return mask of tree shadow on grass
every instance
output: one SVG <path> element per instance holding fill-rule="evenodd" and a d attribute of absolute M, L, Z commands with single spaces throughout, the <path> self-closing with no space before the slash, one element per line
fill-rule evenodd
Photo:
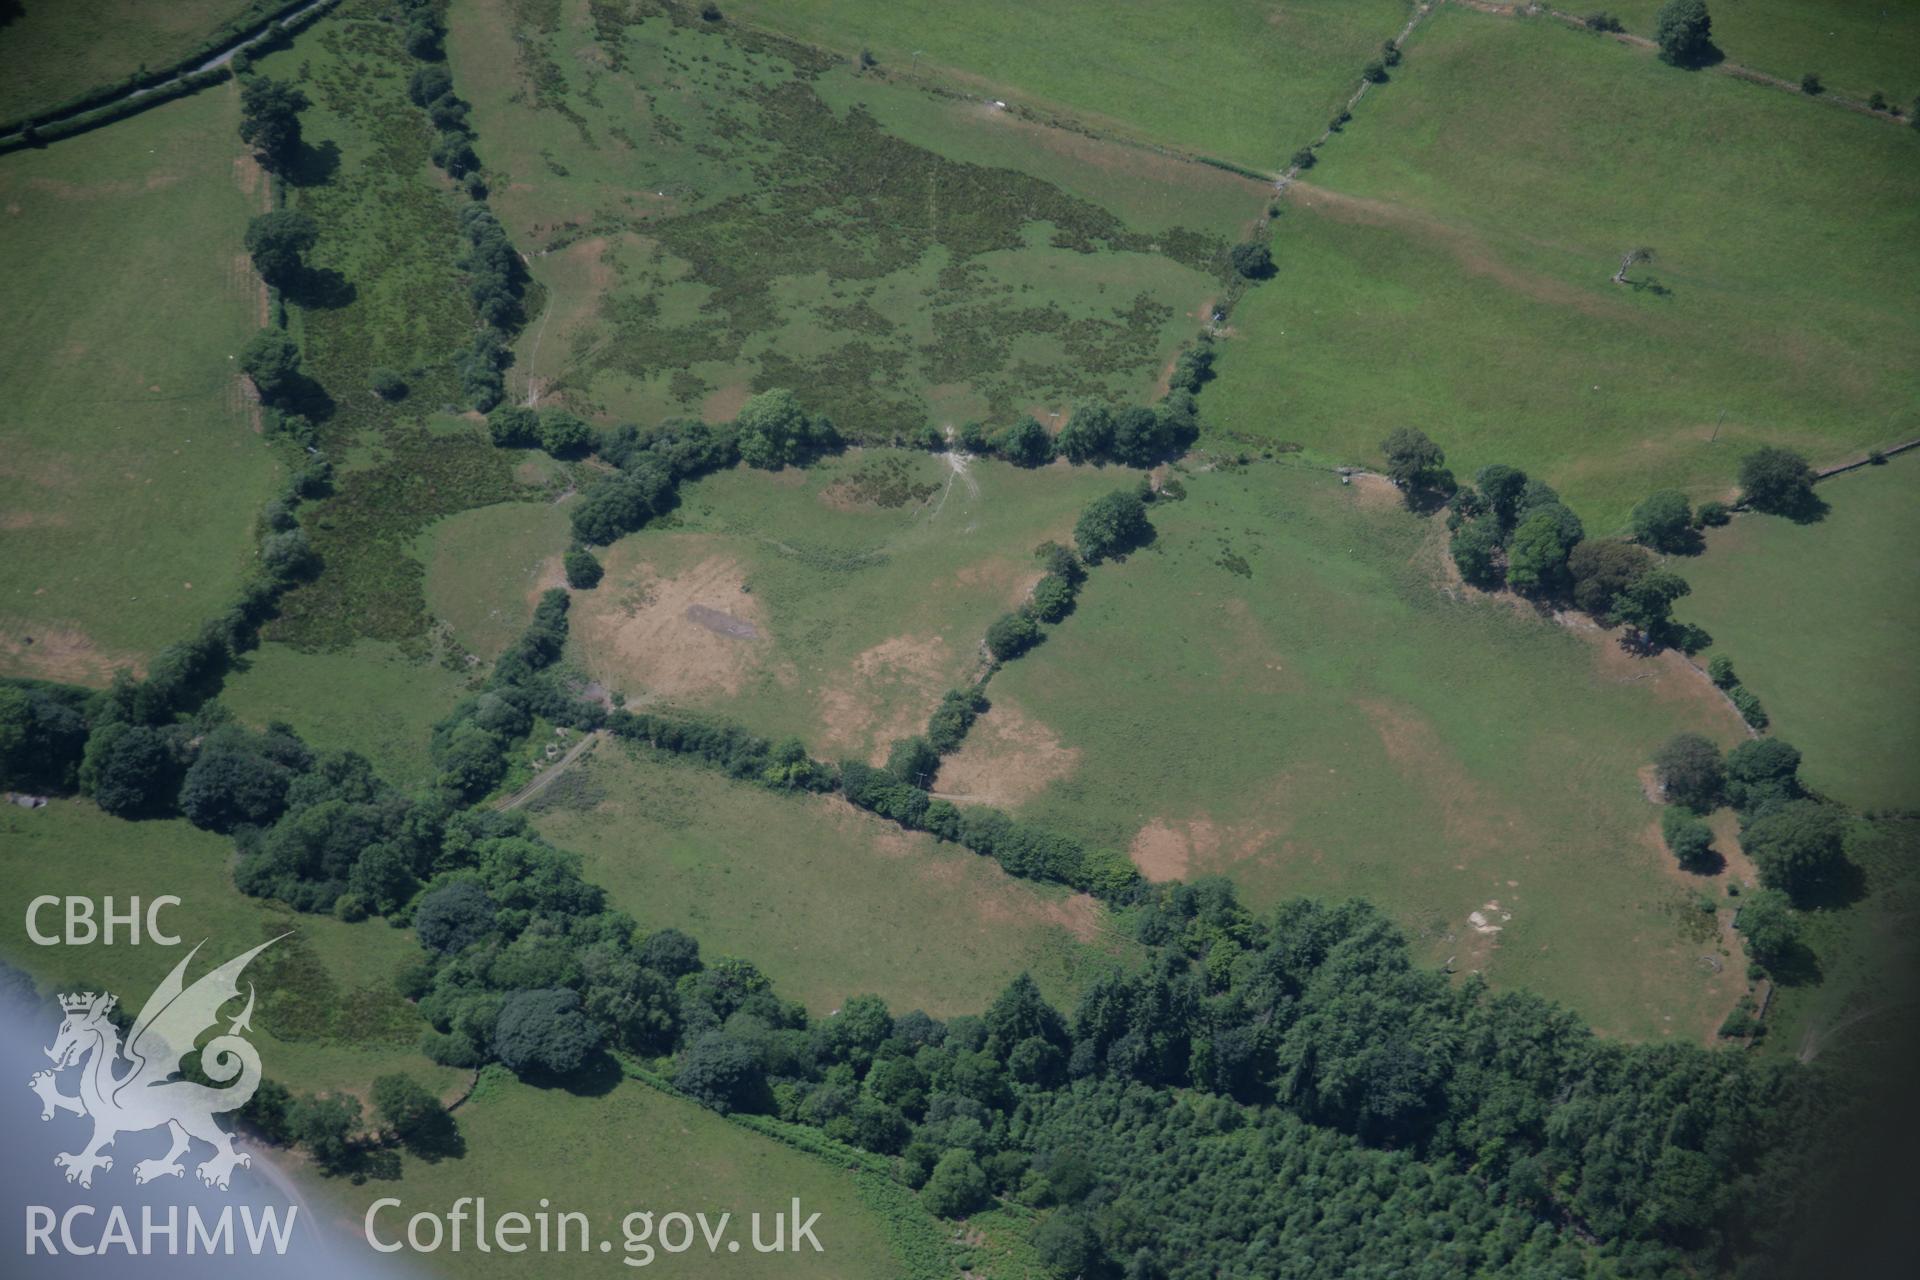
<path fill-rule="evenodd" d="M 535 1088 L 556 1090 L 582 1097 L 602 1097 L 612 1092 L 625 1077 L 617 1061 L 605 1051 L 597 1051 L 575 1071 L 565 1074 L 528 1071 L 520 1077 L 523 1082 Z"/>
<path fill-rule="evenodd" d="M 298 154 L 288 166 L 283 176 L 287 182 L 297 187 L 311 187 L 324 185 L 331 181 L 340 167 L 340 148 L 330 139 L 315 143 L 302 143 Z"/>
<path fill-rule="evenodd" d="M 1817 956 L 1805 943 L 1796 939 L 1769 960 L 1764 966 L 1769 976 L 1780 986 L 1795 987 L 1819 985 L 1824 979 L 1824 974 Z"/>
<path fill-rule="evenodd" d="M 1796 888 L 1791 895 L 1794 905 L 1803 910 L 1840 910 L 1854 905 L 1865 897 L 1867 887 L 1865 870 L 1850 858 L 1841 858 L 1819 881 Z"/>
<path fill-rule="evenodd" d="M 293 280 L 282 286 L 282 291 L 287 300 L 305 309 L 336 309 L 347 306 L 357 299 L 357 290 L 353 283 L 339 272 L 330 268 L 306 268 Z"/>

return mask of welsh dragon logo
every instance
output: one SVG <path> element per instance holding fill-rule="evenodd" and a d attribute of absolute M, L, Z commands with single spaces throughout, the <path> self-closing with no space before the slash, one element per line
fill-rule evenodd
<path fill-rule="evenodd" d="M 66 1170 L 66 1180 L 90 1188 L 95 1169 L 111 1171 L 113 1159 L 101 1153 L 121 1135 L 166 1126 L 172 1145 L 164 1157 L 136 1162 L 135 1183 L 184 1174 L 180 1161 L 196 1139 L 214 1147 L 213 1156 L 196 1167 L 201 1182 L 225 1191 L 234 1168 L 251 1162 L 213 1118 L 247 1104 L 262 1078 L 258 1051 L 239 1033 L 249 1030 L 255 995 L 249 982 L 245 1009 L 200 1050 L 200 1070 L 219 1088 L 176 1077 L 183 1058 L 193 1051 L 198 1035 L 218 1022 L 220 1008 L 239 996 L 238 975 L 278 937 L 250 950 L 185 986 L 182 979 L 199 946 L 193 948 L 151 995 L 133 1024 L 126 1044 L 108 1016 L 118 1000 L 113 994 L 86 992 L 59 997 L 66 1016 L 53 1045 L 45 1051 L 55 1067 L 33 1073 L 28 1086 L 41 1098 L 43 1122 L 62 1110 L 89 1117 L 95 1122 L 92 1137 L 80 1152 L 56 1154 L 53 1162 Z M 78 1096 L 59 1093 L 56 1076 L 74 1067 L 80 1071 Z"/>

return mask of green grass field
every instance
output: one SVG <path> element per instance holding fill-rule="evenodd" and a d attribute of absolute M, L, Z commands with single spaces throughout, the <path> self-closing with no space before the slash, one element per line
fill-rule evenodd
<path fill-rule="evenodd" d="M 1713 40 L 1730 61 L 1795 81 L 1808 71 L 1818 72 L 1829 89 L 1862 100 L 1875 90 L 1883 91 L 1892 103 L 1910 112 L 1915 94 L 1920 92 L 1920 27 L 1911 8 L 1884 0 L 1735 0 L 1710 6 Z M 1624 0 L 1614 9 L 1631 33 L 1653 38 L 1661 0 Z"/>
<path fill-rule="evenodd" d="M 1919 135 L 1725 77 L 1685 73 L 1555 23 L 1514 21 L 1446 6 L 1420 27 L 1392 81 L 1370 94 L 1303 184 L 1293 187 L 1274 236 L 1278 278 L 1251 291 L 1236 309 L 1218 380 L 1201 397 L 1210 424 L 1250 438 L 1291 440 L 1338 461 L 1377 462 L 1377 442 L 1396 424 L 1417 424 L 1445 446 L 1456 475 L 1502 460 L 1545 476 L 1601 531 L 1612 530 L 1645 492 L 1668 485 L 1715 497 L 1730 489 L 1739 450 L 1760 442 L 1786 443 L 1828 462 L 1916 435 L 1913 316 L 1902 281 L 1920 272 Z M 1621 254 L 1642 245 L 1657 255 L 1633 277 L 1667 292 L 1611 285 Z"/>
<path fill-rule="evenodd" d="M 241 721 L 258 729 L 273 721 L 286 721 L 315 750 L 353 750 L 368 758 L 382 777 L 407 790 L 431 782 L 435 772 L 427 755 L 432 726 L 469 693 L 469 677 L 428 660 L 408 657 L 389 644 L 364 640 L 343 651 L 305 652 L 272 641 L 245 655 L 243 668 L 228 677 L 219 698 Z"/>
<path fill-rule="evenodd" d="M 129 822 L 108 817 L 84 801 L 56 800 L 41 810 L 0 809 L 0 841 L 7 873 L 0 904 L 12 926 L 0 934 L 0 956 L 34 976 L 43 990 L 113 989 L 131 1012 L 196 943 L 206 942 L 189 973 L 195 976 L 268 938 L 293 930 L 295 934 L 262 954 L 248 970 L 260 990 L 254 1025 L 265 1074 L 297 1091 L 346 1089 L 362 1095 L 375 1075 L 404 1070 L 435 1091 L 450 1092 L 460 1073 L 432 1064 L 415 1048 L 425 1024 L 393 988 L 392 977 L 419 953 L 411 932 L 377 921 L 348 925 L 327 917 L 294 914 L 285 908 L 241 895 L 228 878 L 233 842 L 178 820 Z M 121 911 L 135 895 L 145 904 L 162 895 L 177 896 L 181 905 L 163 909 L 159 923 L 182 940 L 179 947 L 130 944 L 38 947 L 23 928 L 28 902 L 42 894 L 93 898 L 112 896 Z M 61 911 L 45 908 L 40 919 L 42 933 L 60 933 Z"/>
<path fill-rule="evenodd" d="M 407 1156 L 400 1180 L 321 1184 L 319 1194 L 339 1205 L 357 1235 L 373 1200 L 398 1196 L 404 1206 L 384 1208 L 375 1225 L 382 1240 L 401 1238 L 409 1215 L 423 1210 L 443 1214 L 462 1196 L 485 1196 L 489 1214 L 583 1211 L 591 1221 L 594 1263 L 578 1259 L 576 1227 L 569 1239 L 577 1252 L 514 1255 L 473 1249 L 470 1220 L 464 1251 L 413 1256 L 424 1271 L 457 1276 L 577 1275 L 597 1268 L 614 1275 L 624 1254 L 623 1220 L 631 1213 L 704 1212 L 711 1224 L 724 1212 L 733 1215 L 729 1235 L 742 1244 L 738 1253 L 708 1253 L 703 1243 L 680 1255 L 655 1250 L 650 1261 L 673 1274 L 706 1277 L 782 1276 L 888 1280 L 908 1273 L 891 1247 L 890 1231 L 930 1235 L 936 1224 L 908 1206 L 905 1224 L 894 1225 L 858 1175 L 734 1125 L 711 1111 L 627 1079 L 597 1097 L 540 1088 L 495 1071 L 457 1115 L 468 1148 L 465 1157 L 428 1163 Z M 749 1248 L 751 1214 L 763 1214 L 763 1240 L 772 1237 L 771 1214 L 786 1210 L 795 1196 L 821 1219 L 814 1229 L 823 1251 L 761 1255 Z M 612 1255 L 599 1254 L 597 1241 L 612 1241 Z M 634 1266 L 650 1255 L 633 1253 Z"/>
<path fill-rule="evenodd" d="M 897 1013 L 920 1008 L 941 1017 L 979 1011 L 1022 970 L 1030 971 L 1051 999 L 1066 1006 L 1097 969 L 1132 953 L 1093 900 L 1010 878 L 989 860 L 858 812 L 838 799 L 780 796 L 689 764 L 635 755 L 610 742 L 599 748 L 578 779 L 557 781 L 535 810 L 536 825 L 554 844 L 583 854 L 587 879 L 607 887 L 613 902 L 647 927 L 677 926 L 698 938 L 708 959 L 725 953 L 749 959 L 775 980 L 778 991 L 823 1016 L 856 994 L 879 994 Z"/>
<path fill-rule="evenodd" d="M 675 413 L 727 419 L 751 392 L 782 385 L 855 437 L 883 442 L 926 425 L 1058 411 L 1079 398 L 1148 399 L 1180 344 L 1192 338 L 1224 286 L 1224 250 L 1261 207 L 1257 183 L 1082 138 L 1006 163 L 1033 127 L 979 102 L 961 103 L 863 75 L 810 48 L 758 33 L 655 15 L 624 22 L 582 0 L 520 6 L 476 0 L 455 7 L 449 59 L 471 98 L 499 214 L 525 248 L 548 304 L 520 340 L 514 382 L 603 418 L 649 421 Z M 1142 199 L 1143 171 L 1166 180 L 1188 168 L 1192 200 Z M 462 67 L 517 69 L 461 77 Z"/>
<path fill-rule="evenodd" d="M 768 735 L 798 734 L 824 758 L 881 756 L 892 740 L 921 731 L 944 691 L 975 677 L 982 668 L 980 645 L 989 622 L 1019 603 L 1040 573 L 1031 549 L 1046 539 L 1068 540 L 1079 509 L 1097 495 L 1134 482 L 1138 472 L 1057 466 L 1034 472 L 976 458 L 958 475 L 938 455 L 871 449 L 854 451 L 804 471 L 770 474 L 741 467 L 686 486 L 674 521 L 621 540 L 604 555 L 608 575 L 596 590 L 576 595 L 571 651 L 588 671 L 637 705 L 667 705 L 720 712 Z M 719 614 L 747 623 L 755 635 L 728 634 Z"/>
<path fill-rule="evenodd" d="M 122 81 L 142 68 L 167 66 L 195 50 L 216 30 L 251 13 L 264 13 L 280 7 L 275 0 L 168 0 L 167 4 L 140 0 L 61 0 L 57 3 L 25 3 L 0 6 L 0 121 L 57 104 L 84 91 Z"/>
<path fill-rule="evenodd" d="M 255 427 L 233 358 L 261 321 L 265 299 L 240 243 L 245 224 L 266 198 L 260 173 L 244 160 L 237 136 L 237 89 L 223 85 L 52 147 L 0 157 L 0 268 L 8 282 L 10 318 L 0 341 L 0 540 L 0 672 L 104 685 L 117 665 L 139 667 L 157 648 L 184 637 L 228 605 L 253 556 L 253 526 L 280 470 Z"/>
<path fill-rule="evenodd" d="M 1096 569 L 1075 612 L 1039 649 L 1002 669 L 989 687 L 996 704 L 973 731 L 990 742 L 995 718 L 1010 704 L 1056 739 L 1071 764 L 1019 813 L 1131 853 L 1152 877 L 1225 873 L 1260 907 L 1295 894 L 1368 897 L 1397 917 L 1422 958 L 1565 1001 L 1610 1034 L 1698 1039 L 1710 1034 L 1744 985 L 1742 962 L 1725 956 L 1715 922 L 1692 908 L 1690 891 L 1706 883 L 1675 873 L 1636 774 L 1658 744 L 1680 728 L 1737 741 L 1739 724 L 1704 679 L 1675 660 L 1638 661 L 1598 634 L 1582 634 L 1502 599 L 1460 599 L 1444 588 L 1442 528 L 1406 514 L 1383 487 L 1348 488 L 1326 474 L 1269 463 L 1187 478 L 1188 499 L 1154 506 L 1157 543 L 1121 564 Z"/>
<path fill-rule="evenodd" d="M 1359 82 L 1360 69 L 1411 16 L 1404 0 L 1232 0 L 1204 5 L 1170 6 L 1137 0 L 1108 3 L 1079 0 L 1035 6 L 999 0 L 952 5 L 913 0 L 900 3 L 818 0 L 746 0 L 727 11 L 816 43 L 850 59 L 868 48 L 885 68 L 954 80 L 975 95 L 1004 99 L 1048 113 L 1061 112 L 1099 128 L 1265 169 L 1281 169 L 1292 151 L 1317 136 Z"/>
<path fill-rule="evenodd" d="M 1920 752 L 1920 676 L 1912 663 L 1912 638 L 1920 624 L 1920 573 L 1911 550 L 1920 534 L 1920 472 L 1904 457 L 1884 467 L 1866 469 L 1824 481 L 1817 492 L 1831 507 L 1824 520 L 1808 526 L 1752 513 L 1711 534 L 1705 554 L 1678 566 L 1695 590 L 1677 609 L 1678 617 L 1705 627 L 1716 642 L 1698 661 L 1725 653 L 1772 716 L 1772 733 L 1802 748 L 1804 777 L 1817 789 L 1848 805 L 1864 808 L 1920 808 L 1920 784 L 1912 764 Z"/>
<path fill-rule="evenodd" d="M 544 501 L 535 503 L 501 503 L 458 513 L 436 523 L 422 534 L 415 552 L 426 566 L 426 604 L 434 617 L 449 626 L 458 644 L 489 664 L 524 631 L 542 591 L 565 583 L 559 559 L 571 540 L 566 506 Z"/>

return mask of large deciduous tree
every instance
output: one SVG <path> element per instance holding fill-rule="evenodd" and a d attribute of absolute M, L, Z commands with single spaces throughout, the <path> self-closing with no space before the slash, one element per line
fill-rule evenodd
<path fill-rule="evenodd" d="M 1667 0 L 1656 16 L 1656 39 L 1663 60 L 1677 67 L 1697 67 L 1713 56 L 1714 48 L 1711 41 L 1711 19 L 1704 0 Z"/>
<path fill-rule="evenodd" d="M 299 113 L 311 105 L 306 95 L 292 84 L 263 77 L 255 77 L 247 81 L 242 91 L 242 117 L 239 136 L 253 148 L 260 164 L 270 171 L 284 174 L 298 157 L 302 142 Z"/>

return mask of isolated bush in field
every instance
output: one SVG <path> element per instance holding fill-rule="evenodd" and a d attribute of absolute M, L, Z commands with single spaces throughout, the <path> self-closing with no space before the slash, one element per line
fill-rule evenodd
<path fill-rule="evenodd" d="M 1697 528 L 1720 527 L 1729 523 L 1731 518 L 1730 508 L 1724 502 L 1710 500 L 1699 507 L 1695 515 L 1695 523 Z"/>
<path fill-rule="evenodd" d="M 370 377 L 370 385 L 373 391 L 383 399 L 390 402 L 402 399 L 409 393 L 409 387 L 404 377 L 398 372 L 389 368 L 380 367 L 372 370 Z"/>
<path fill-rule="evenodd" d="M 1577 545 L 1568 557 L 1568 570 L 1574 584 L 1574 600 L 1579 607 L 1601 621 L 1609 621 L 1616 596 L 1653 567 L 1654 559 L 1646 548 L 1612 539 L 1588 539 Z"/>
<path fill-rule="evenodd" d="M 1617 16 L 1603 11 L 1588 15 L 1584 20 L 1584 25 L 1591 31 L 1607 33 L 1624 33 L 1625 27 Z"/>
<path fill-rule="evenodd" d="M 563 567 L 568 585 L 575 589 L 590 589 L 596 586 L 601 579 L 604 571 L 602 565 L 586 547 L 576 545 L 567 551 L 563 559 Z"/>
<path fill-rule="evenodd" d="M 1737 685 L 1728 691 L 1729 696 L 1735 707 L 1750 726 L 1756 729 L 1764 729 L 1770 722 L 1770 718 L 1757 696 L 1743 686 Z"/>
<path fill-rule="evenodd" d="M 1676 67 L 1696 67 L 1712 56 L 1711 19 L 1704 0 L 1668 0 L 1657 13 L 1655 38 L 1663 60 Z"/>
<path fill-rule="evenodd" d="M 1136 491 L 1118 490 L 1094 500 L 1082 513 L 1075 527 L 1075 544 L 1082 559 L 1090 565 L 1107 558 L 1121 555 L 1143 544 L 1151 537 L 1152 528 L 1147 518 L 1143 501 Z"/>
<path fill-rule="evenodd" d="M 1693 514 L 1688 500 L 1684 494 L 1675 490 L 1659 490 L 1644 499 L 1632 510 L 1631 523 L 1635 538 L 1645 545 L 1661 551 L 1678 552 L 1690 549 L 1695 541 L 1691 534 Z"/>
<path fill-rule="evenodd" d="M 1653 760 L 1656 776 L 1669 803 L 1686 807 L 1697 813 L 1708 813 L 1720 803 L 1726 781 L 1725 767 L 1719 748 L 1708 739 L 1694 733 L 1680 733 L 1669 739 L 1655 754 Z"/>
<path fill-rule="evenodd" d="M 1009 461 L 1024 467 L 1039 467 L 1051 461 L 1054 453 L 1054 440 L 1045 427 L 1032 417 L 1028 417 L 1007 428 L 998 441 L 998 452 Z"/>
<path fill-rule="evenodd" d="M 1494 521 L 1488 517 L 1463 523 L 1452 535 L 1449 550 L 1456 567 L 1465 581 L 1478 586 L 1489 586 L 1498 581 L 1498 556 L 1500 545 Z"/>
<path fill-rule="evenodd" d="M 1804 74 L 1800 82 L 1800 88 L 1803 93 L 1812 96 L 1816 96 L 1824 92 L 1825 87 L 1821 78 L 1818 73 L 1810 71 Z"/>
<path fill-rule="evenodd" d="M 1231 264 L 1238 275 L 1249 280 L 1265 279 L 1274 273 L 1271 251 L 1268 245 L 1259 242 L 1248 241 L 1235 244 L 1230 253 Z"/>
<path fill-rule="evenodd" d="M 1814 502 L 1812 468 L 1805 457 L 1794 451 L 1775 447 L 1763 447 L 1744 455 L 1739 464 L 1739 478 L 1743 501 L 1757 510 L 1771 513 L 1793 515 L 1804 510 Z"/>
<path fill-rule="evenodd" d="M 1732 659 L 1726 654 L 1714 655 L 1710 661 L 1707 669 L 1712 682 L 1723 690 L 1728 689 L 1739 683 Z"/>
<path fill-rule="evenodd" d="M 1811 799 L 1790 800 L 1753 820 L 1741 834 L 1742 848 L 1751 856 L 1765 886 L 1782 890 L 1797 901 L 1817 890 L 1838 870 L 1844 859 L 1845 823 L 1839 810 Z"/>
<path fill-rule="evenodd" d="M 1681 866 L 1689 870 L 1701 870 L 1710 867 L 1713 835 L 1709 827 L 1684 807 L 1669 804 L 1662 813 L 1662 832 L 1664 841 Z"/>
<path fill-rule="evenodd" d="M 1362 73 L 1364 79 L 1372 83 L 1383 83 L 1388 79 L 1386 63 L 1382 60 L 1377 59 L 1368 62 L 1363 68 Z"/>
<path fill-rule="evenodd" d="M 554 457 L 565 457 L 583 453 L 592 440 L 592 431 L 586 423 L 573 414 L 561 409 L 547 409 L 539 415 L 538 436 L 542 449 Z"/>
<path fill-rule="evenodd" d="M 281 173 L 298 157 L 302 143 L 299 113 L 311 105 L 307 96 L 292 84 L 256 76 L 245 83 L 241 93 L 242 116 L 239 132 L 242 139 L 252 147 L 260 164 L 270 172 Z"/>
<path fill-rule="evenodd" d="M 1031 619 L 1019 613 L 1009 613 L 996 620 L 987 630 L 986 641 L 989 652 L 996 661 L 1007 661 L 1025 652 L 1039 642 L 1041 635 L 1038 625 Z"/>
<path fill-rule="evenodd" d="M 1291 157 L 1290 166 L 1298 170 L 1304 171 L 1312 168 L 1318 160 L 1316 154 L 1311 147 L 1298 149 Z"/>
<path fill-rule="evenodd" d="M 245 235 L 245 244 L 257 271 L 266 282 L 277 287 L 297 281 L 305 269 L 304 253 L 312 248 L 318 239 L 318 227 L 310 216 L 300 210 L 278 210 L 250 219 Z"/>
<path fill-rule="evenodd" d="M 1381 60 L 1388 67 L 1395 67 L 1401 62 L 1402 52 L 1396 41 L 1389 39 L 1383 42 L 1381 49 Z"/>

